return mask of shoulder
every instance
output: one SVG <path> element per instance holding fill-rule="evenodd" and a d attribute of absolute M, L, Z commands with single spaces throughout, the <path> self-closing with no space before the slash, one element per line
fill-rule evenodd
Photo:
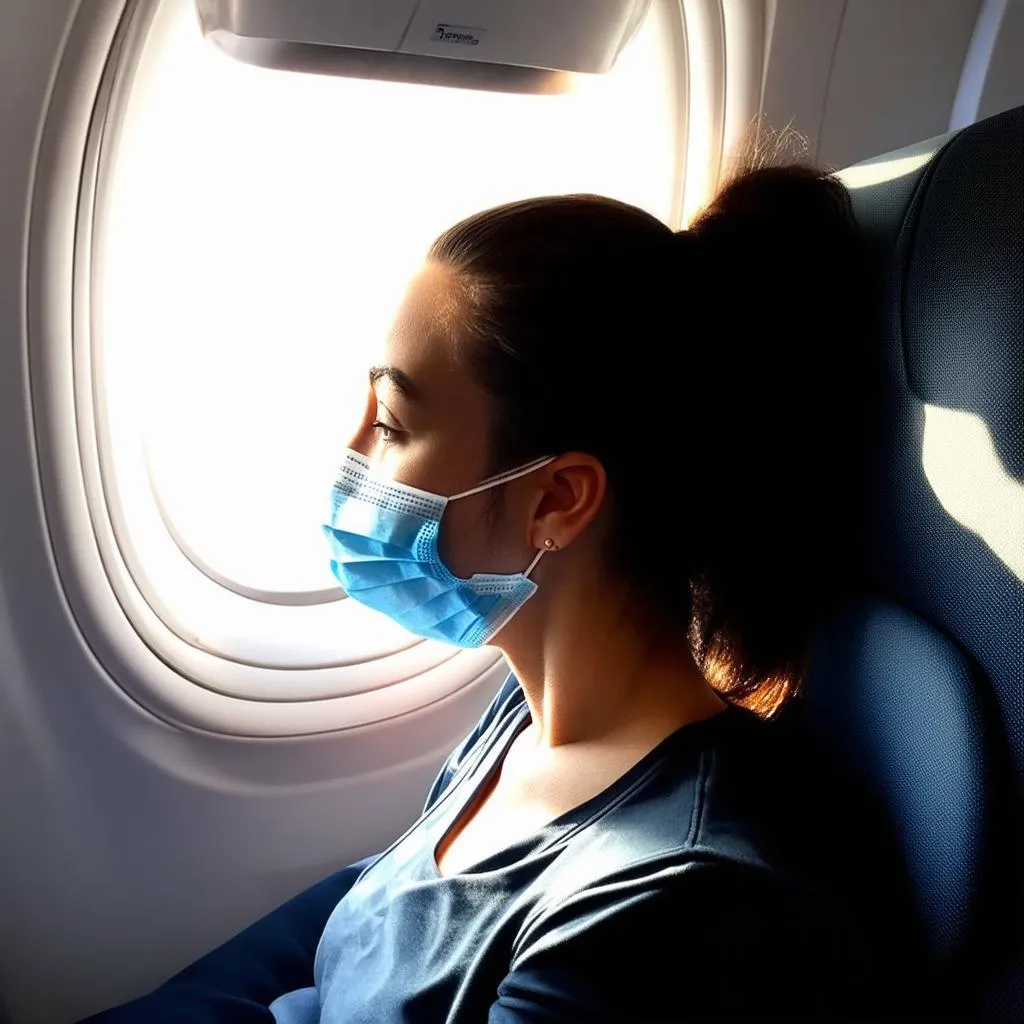
<path fill-rule="evenodd" d="M 650 788 L 593 835 L 583 858 L 596 869 L 566 863 L 567 884 L 535 908 L 518 935 L 509 986 L 545 986 L 554 974 L 594 1007 L 572 1010 L 577 1020 L 600 1019 L 596 1007 L 627 1004 L 641 988 L 650 995 L 650 1005 L 629 1019 L 665 1020 L 687 1015 L 835 1019 L 847 1012 L 881 1018 L 899 1003 L 900 981 L 892 973 L 894 963 L 910 978 L 916 938 L 896 855 L 886 852 L 872 809 L 801 726 L 788 722 L 766 722 L 738 709 L 692 744 L 679 744 Z"/>
<path fill-rule="evenodd" d="M 654 1021 L 708 1019 L 832 1020 L 858 1018 L 882 1019 L 887 986 L 871 950 L 871 937 L 859 931 L 833 906 L 816 900 L 796 881 L 766 870 L 694 853 L 648 873 L 608 880 L 578 893 L 533 922 L 533 927 L 519 938 L 509 972 L 499 990 L 500 1000 L 508 1005 L 544 1007 L 552 1020 L 615 1020 Z"/>

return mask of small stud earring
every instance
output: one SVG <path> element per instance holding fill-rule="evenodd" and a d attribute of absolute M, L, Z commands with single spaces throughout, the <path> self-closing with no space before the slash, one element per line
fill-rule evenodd
<path fill-rule="evenodd" d="M 558 546 L 555 543 L 551 538 L 547 538 L 544 542 L 544 546 L 546 550 L 551 551 L 558 550 Z"/>

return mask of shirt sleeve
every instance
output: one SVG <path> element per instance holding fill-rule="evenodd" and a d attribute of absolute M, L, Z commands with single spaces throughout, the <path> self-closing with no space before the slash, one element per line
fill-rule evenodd
<path fill-rule="evenodd" d="M 276 1020 L 268 1005 L 283 994 L 312 985 L 315 952 L 324 926 L 335 906 L 374 858 L 370 857 L 347 867 L 306 890 L 170 979 L 152 993 L 85 1019 L 81 1024 L 271 1024 Z"/>
<path fill-rule="evenodd" d="M 488 1024 L 543 1024 L 741 1020 L 773 1021 L 899 1019 L 897 1002 L 888 1003 L 865 938 L 835 903 L 800 890 L 766 870 L 728 863 L 704 862 L 660 872 L 656 878 L 611 882 L 578 894 L 528 927 L 490 1010 Z"/>

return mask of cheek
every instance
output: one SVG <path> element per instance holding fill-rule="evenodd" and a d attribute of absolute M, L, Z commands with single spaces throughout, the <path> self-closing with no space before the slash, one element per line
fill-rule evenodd
<path fill-rule="evenodd" d="M 521 540 L 508 521 L 508 511 L 500 503 L 492 510 L 492 499 L 485 493 L 451 503 L 446 509 L 441 525 L 439 548 L 443 561 L 452 573 L 465 579 L 476 573 L 513 573 L 521 571 L 528 563 L 523 561 L 523 548 Z"/>

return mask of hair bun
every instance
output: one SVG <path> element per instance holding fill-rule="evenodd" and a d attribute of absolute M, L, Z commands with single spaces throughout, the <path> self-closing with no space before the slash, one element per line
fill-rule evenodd
<path fill-rule="evenodd" d="M 850 238 L 855 229 L 849 194 L 837 178 L 816 168 L 800 165 L 759 168 L 741 173 L 726 183 L 690 225 L 690 233 L 696 238 L 716 244 L 736 246 L 738 256 L 758 250 L 758 256 L 785 251 L 789 255 L 802 254 L 813 259 L 815 246 L 831 247 L 837 241 Z"/>

